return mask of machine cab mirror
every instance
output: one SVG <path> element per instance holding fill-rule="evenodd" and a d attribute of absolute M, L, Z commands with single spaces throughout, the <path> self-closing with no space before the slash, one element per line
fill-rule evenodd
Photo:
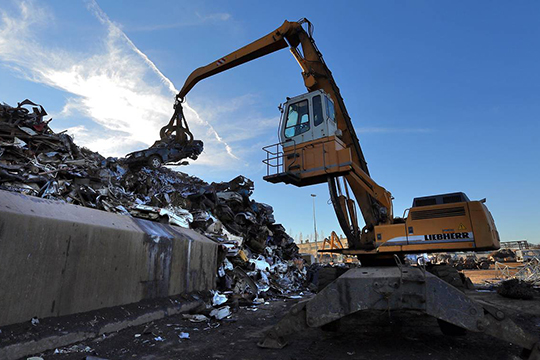
<path fill-rule="evenodd" d="M 339 133 L 335 118 L 335 110 L 333 100 L 322 90 L 318 90 L 289 99 L 283 106 L 279 135 L 281 143 L 287 143 L 291 142 L 298 144 L 319 139 Z"/>

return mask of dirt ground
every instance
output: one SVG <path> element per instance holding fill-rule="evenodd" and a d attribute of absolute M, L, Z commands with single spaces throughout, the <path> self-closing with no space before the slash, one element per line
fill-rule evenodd
<path fill-rule="evenodd" d="M 289 300 L 285 302 L 279 301 L 261 307 L 254 313 L 244 309 L 237 313 L 235 322 L 224 322 L 218 328 L 206 329 L 206 323 L 195 324 L 176 316 L 151 324 L 149 328 L 140 326 L 82 344 L 81 348 L 88 346 L 92 349 L 89 353 L 54 354 L 50 352 L 42 355 L 45 360 L 54 359 L 83 359 L 87 355 L 93 355 L 108 359 L 184 359 L 188 360 L 203 359 L 288 359 L 292 360 L 309 359 L 426 359 L 439 360 L 470 359 L 517 359 L 521 351 L 519 347 L 497 340 L 485 335 L 471 333 L 463 337 L 447 337 L 440 332 L 436 320 L 427 316 L 414 314 L 393 314 L 391 323 L 388 314 L 362 313 L 345 319 L 339 332 L 331 333 L 316 329 L 311 329 L 292 337 L 289 345 L 281 350 L 260 349 L 255 345 L 266 329 L 277 321 L 294 302 Z M 181 340 L 178 335 L 182 332 L 189 332 L 190 340 Z M 540 325 L 540 319 L 536 318 L 537 325 Z M 155 340 L 159 336 L 163 341 Z"/>
<path fill-rule="evenodd" d="M 464 274 L 469 277 L 474 284 L 479 285 L 491 284 L 498 283 L 501 279 L 497 277 L 502 274 L 495 269 L 495 265 L 491 265 L 489 269 L 483 270 L 463 270 Z M 509 262 L 507 263 L 503 263 L 502 266 L 508 266 L 508 274 L 512 275 L 519 271 L 519 269 L 523 267 L 523 263 L 513 262 Z"/>
<path fill-rule="evenodd" d="M 519 347 L 483 334 L 472 333 L 459 337 L 449 337 L 442 334 L 435 319 L 422 314 L 410 313 L 371 313 L 361 312 L 343 319 L 341 329 L 337 332 L 325 332 L 320 329 L 310 329 L 291 337 L 289 345 L 281 350 L 260 349 L 256 345 L 266 331 L 280 319 L 297 300 L 279 299 L 250 309 L 243 307 L 230 319 L 210 326 L 206 323 L 192 323 L 178 315 L 148 324 L 131 328 L 77 345 L 80 352 L 57 354 L 51 351 L 40 355 L 46 360 L 79 360 L 91 355 L 106 359 L 139 359 L 148 360 L 183 359 L 187 360 L 204 359 L 288 359 L 292 360 L 313 359 L 385 359 L 400 360 L 419 359 L 442 360 L 468 359 L 517 360 L 521 352 Z M 504 306 L 505 312 L 519 323 L 540 336 L 540 299 L 530 300 L 511 300 L 503 298 L 494 292 L 485 291 L 476 293 L 475 297 Z M 465 272 L 477 282 L 494 277 L 494 270 L 474 270 Z M 180 333 L 189 333 L 189 339 L 179 339 Z"/>

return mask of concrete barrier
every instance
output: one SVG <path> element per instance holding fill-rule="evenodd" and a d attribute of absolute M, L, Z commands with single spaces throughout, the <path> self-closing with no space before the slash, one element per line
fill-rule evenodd
<path fill-rule="evenodd" d="M 144 299 L 169 296 L 214 288 L 217 269 L 217 244 L 192 230 L 87 208 L 0 190 L 0 326 L 26 321 L 36 316 L 41 318 L 71 314 L 136 302 Z"/>

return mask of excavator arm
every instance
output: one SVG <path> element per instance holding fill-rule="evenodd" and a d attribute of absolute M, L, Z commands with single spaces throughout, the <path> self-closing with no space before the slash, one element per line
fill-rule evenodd
<path fill-rule="evenodd" d="M 178 109 L 188 93 L 199 81 L 250 61 L 288 47 L 302 69 L 303 80 L 308 91 L 322 90 L 330 96 L 335 104 L 335 117 L 337 126 L 341 131 L 341 139 L 347 147 L 351 149 L 352 167 L 355 169 L 341 179 L 335 176 L 329 176 L 328 181 L 333 204 L 340 224 L 346 235 L 350 240 L 351 248 L 372 247 L 375 241 L 371 231 L 376 224 L 391 223 L 393 218 L 391 194 L 373 181 L 369 174 L 369 170 L 349 115 L 347 111 L 338 87 L 311 35 L 312 31 L 312 25 L 306 18 L 296 22 L 285 21 L 279 28 L 265 36 L 205 66 L 199 68 L 192 72 L 177 96 L 175 108 Z M 349 186 L 360 209 L 366 224 L 365 231 L 361 234 L 356 219 L 354 201 L 348 194 L 347 186 Z M 303 24 L 307 24 L 307 31 L 303 28 Z M 361 235 L 366 233 L 372 236 Z"/>
<path fill-rule="evenodd" d="M 199 81 L 245 63 L 285 48 L 289 46 L 285 38 L 286 34 L 290 32 L 292 27 L 291 22 L 285 21 L 283 25 L 271 33 L 221 58 L 205 66 L 198 68 L 190 74 L 177 96 L 177 100 L 182 102 L 188 93 Z"/>

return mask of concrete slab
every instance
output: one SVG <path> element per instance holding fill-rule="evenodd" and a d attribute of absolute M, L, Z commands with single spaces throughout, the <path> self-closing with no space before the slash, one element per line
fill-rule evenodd
<path fill-rule="evenodd" d="M 95 342 L 97 340 L 101 341 L 110 335 L 131 327 L 135 327 L 157 321 L 169 317 L 189 312 L 202 307 L 210 292 L 204 292 L 204 294 L 182 295 L 164 298 L 145 300 L 136 303 L 71 315 L 42 319 L 37 325 L 33 326 L 28 323 L 18 324 L 1 327 L 0 342 L 0 359 L 9 360 L 24 359 L 31 355 L 40 355 L 49 350 L 53 351 L 79 342 L 88 341 Z"/>
<path fill-rule="evenodd" d="M 44 199 L 4 191 L 0 191 L 0 290 L 0 326 L 26 321 L 34 317 L 59 316 L 137 302 L 144 299 L 163 297 L 210 289 L 214 287 L 217 268 L 217 244 L 192 230 Z"/>

